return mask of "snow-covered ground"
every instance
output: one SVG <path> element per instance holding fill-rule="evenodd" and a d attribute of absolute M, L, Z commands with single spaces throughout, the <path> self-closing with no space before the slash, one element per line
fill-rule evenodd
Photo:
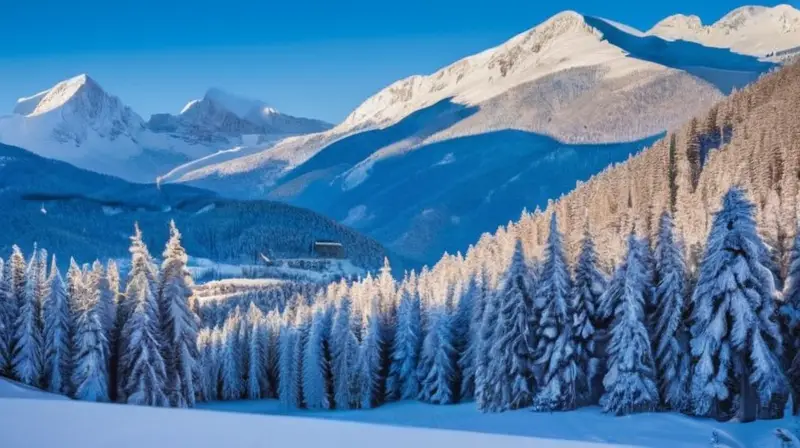
<path fill-rule="evenodd" d="M 746 424 L 717 422 L 713 420 L 692 418 L 673 413 L 638 414 L 622 417 L 608 416 L 595 407 L 560 413 L 536 413 L 524 410 L 503 413 L 485 414 L 478 411 L 473 403 L 444 406 L 412 402 L 393 403 L 369 410 L 327 411 L 285 410 L 276 400 L 257 400 L 225 402 L 201 403 L 200 408 L 228 412 L 294 416 L 317 420 L 347 421 L 408 427 L 464 431 L 479 433 L 523 437 L 528 438 L 530 447 L 549 446 L 537 444 L 540 439 L 569 441 L 584 443 L 600 443 L 622 446 L 709 448 L 713 431 L 717 431 L 721 447 L 740 448 L 750 447 L 770 448 L 779 446 L 773 434 L 776 428 L 793 428 L 800 423 L 789 419 L 774 421 L 760 421 Z"/>
<path fill-rule="evenodd" d="M 50 393 L 4 378 L 0 377 L 0 400 L 5 399 L 15 399 L 19 398 L 24 399 L 35 399 L 58 400 L 62 401 L 69 399 L 64 396 Z M 0 412 L 0 421 L 4 421 L 3 414 Z"/>
<path fill-rule="evenodd" d="M 417 446 L 458 447 L 462 448 L 479 447 L 509 448 L 520 447 L 567 448 L 590 447 L 600 448 L 614 445 L 558 440 L 536 439 L 518 436 L 391 426 L 359 423 L 304 419 L 289 417 L 142 407 L 129 405 L 101 404 L 72 401 L 57 401 L 30 399 L 0 399 L 0 445 L 4 448 L 54 447 L 71 448 L 114 448 L 241 447 L 301 448 L 322 446 L 355 448 L 380 446 L 384 448 Z"/>

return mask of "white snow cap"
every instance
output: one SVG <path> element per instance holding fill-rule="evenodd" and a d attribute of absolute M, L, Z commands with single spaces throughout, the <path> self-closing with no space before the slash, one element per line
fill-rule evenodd
<path fill-rule="evenodd" d="M 212 87 L 206 93 L 204 99 L 212 101 L 228 110 L 241 118 L 244 118 L 255 111 L 257 111 L 262 115 L 268 115 L 278 113 L 278 111 L 270 106 L 266 103 L 260 100 L 250 99 L 234 94 L 229 93 L 219 88 Z"/>

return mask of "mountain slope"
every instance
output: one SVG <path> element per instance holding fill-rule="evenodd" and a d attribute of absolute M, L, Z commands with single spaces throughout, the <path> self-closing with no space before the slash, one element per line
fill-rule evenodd
<path fill-rule="evenodd" d="M 180 185 L 133 184 L 120 179 L 79 169 L 63 162 L 46 159 L 19 148 L 0 144 L 0 239 L 0 254 L 9 253 L 12 244 L 18 244 L 26 250 L 35 243 L 63 256 L 70 255 L 84 261 L 102 257 L 126 257 L 134 221 L 139 223 L 150 246 L 157 252 L 167 238 L 167 223 L 173 218 L 183 232 L 187 251 L 193 256 L 234 263 L 258 261 L 261 253 L 278 258 L 311 257 L 310 247 L 317 238 L 340 241 L 345 247 L 347 257 L 357 266 L 370 269 L 379 267 L 386 253 L 378 243 L 311 211 L 269 201 L 241 201 L 224 199 L 209 191 Z"/>
<path fill-rule="evenodd" d="M 67 161 L 83 168 L 121 177 L 131 181 L 152 182 L 160 175 L 179 165 L 232 147 L 269 141 L 292 135 L 322 131 L 331 126 L 324 122 L 281 114 L 257 101 L 245 100 L 215 89 L 210 90 L 204 99 L 191 102 L 180 115 L 158 114 L 146 122 L 118 98 L 108 93 L 94 80 L 85 74 L 58 83 L 49 89 L 29 97 L 20 98 L 10 115 L 0 117 L 0 142 L 29 149 L 41 155 Z"/>
<path fill-rule="evenodd" d="M 477 236 L 517 216 L 521 209 L 542 206 L 609 164 L 623 161 L 661 133 L 704 111 L 734 88 L 742 88 L 775 65 L 753 57 L 689 42 L 675 42 L 648 35 L 607 20 L 564 12 L 496 47 L 461 60 L 428 76 L 413 76 L 395 83 L 363 102 L 342 124 L 327 132 L 282 140 L 261 149 L 253 147 L 214 156 L 171 173 L 164 180 L 190 183 L 234 197 L 268 197 L 308 207 L 356 227 L 416 261 L 431 263 L 444 251 L 464 250 Z"/>
<path fill-rule="evenodd" d="M 705 26 L 698 16 L 675 15 L 662 20 L 649 30 L 647 34 L 671 40 L 681 40 L 699 43 L 709 47 L 728 48 L 738 53 L 776 59 L 781 59 L 796 53 L 800 48 L 800 11 L 786 4 L 773 7 L 755 6 L 745 6 L 735 9 L 713 24 Z"/>

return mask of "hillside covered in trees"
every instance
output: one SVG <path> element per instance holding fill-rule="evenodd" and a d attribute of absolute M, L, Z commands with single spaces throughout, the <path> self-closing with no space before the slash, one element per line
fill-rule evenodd
<path fill-rule="evenodd" d="M 209 191 L 180 185 L 135 184 L 117 178 L 80 169 L 66 163 L 44 158 L 19 148 L 0 144 L 0 229 L 0 253 L 9 253 L 13 244 L 30 248 L 35 242 L 58 253 L 71 254 L 78 259 L 117 258 L 127 256 L 128 236 L 136 221 L 152 246 L 161 246 L 166 240 L 169 220 L 175 220 L 183 230 L 185 244 L 192 255 L 222 262 L 256 263 L 261 260 L 260 256 L 293 258 L 313 256 L 311 248 L 315 240 L 334 240 L 342 243 L 350 260 L 358 267 L 377 270 L 386 254 L 379 243 L 312 211 L 270 201 L 243 201 L 224 199 Z"/>

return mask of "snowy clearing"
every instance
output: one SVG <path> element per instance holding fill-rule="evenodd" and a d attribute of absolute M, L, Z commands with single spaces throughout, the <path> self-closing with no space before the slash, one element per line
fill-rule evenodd
<path fill-rule="evenodd" d="M 49 393 L 20 383 L 4 378 L 0 377 L 0 399 L 33 399 L 56 400 L 62 401 L 69 399 L 61 395 Z M 4 415 L 0 413 L 0 420 L 5 420 L 1 417 Z"/>
<path fill-rule="evenodd" d="M 0 399 L 0 415 L 3 421 L 3 448 L 22 448 L 52 446 L 70 448 L 177 447 L 181 446 L 202 447 L 311 447 L 322 446 L 373 447 L 377 444 L 384 448 L 418 446 L 441 446 L 510 448 L 515 447 L 566 448 L 590 447 L 601 448 L 613 445 L 538 439 L 510 436 L 415 428 L 403 428 L 357 423 L 242 414 L 76 402 Z M 43 422 L 47 422 L 47 431 L 41 431 Z M 113 428 L 113 430 L 98 430 L 98 428 Z"/>
<path fill-rule="evenodd" d="M 673 413 L 654 413 L 615 417 L 604 414 L 596 406 L 569 412 L 539 413 L 523 410 L 501 413 L 480 413 L 473 403 L 443 406 L 407 401 L 387 404 L 375 409 L 363 410 L 312 411 L 304 410 L 285 410 L 277 400 L 254 400 L 205 403 L 198 403 L 198 408 L 229 412 L 295 416 L 324 420 L 352 421 L 364 423 L 464 431 L 526 437 L 530 442 L 532 438 L 590 443 L 603 443 L 615 446 L 626 446 L 707 448 L 713 431 L 718 430 L 721 446 L 734 448 L 755 447 L 771 448 L 779 446 L 773 434 L 776 428 L 794 428 L 796 422 L 790 419 L 754 422 L 749 424 L 723 423 L 710 419 L 696 419 Z M 529 446 L 551 446 L 533 444 Z"/>

